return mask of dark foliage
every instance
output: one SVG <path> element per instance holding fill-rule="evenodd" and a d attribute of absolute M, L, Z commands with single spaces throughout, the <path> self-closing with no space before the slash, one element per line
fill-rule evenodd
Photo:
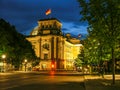
<path fill-rule="evenodd" d="M 28 61 L 33 60 L 37 57 L 36 56 L 34 50 L 33 51 L 31 43 L 27 41 L 25 36 L 17 32 L 14 26 L 10 25 L 9 23 L 2 19 L 0 19 L 0 55 L 5 54 L 6 54 L 7 58 L 6 61 L 10 63 L 11 63 L 17 67 L 19 67 L 19 65 L 24 61 L 22 60 L 27 59 Z"/>

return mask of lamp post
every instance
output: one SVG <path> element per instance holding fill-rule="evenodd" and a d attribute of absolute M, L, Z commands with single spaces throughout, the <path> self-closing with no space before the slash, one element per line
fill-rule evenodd
<path fill-rule="evenodd" d="M 3 54 L 2 56 L 3 62 L 3 73 L 5 68 L 4 66 L 6 55 Z"/>
<path fill-rule="evenodd" d="M 26 72 L 27 63 L 27 59 L 24 60 L 25 64 L 25 70 Z"/>

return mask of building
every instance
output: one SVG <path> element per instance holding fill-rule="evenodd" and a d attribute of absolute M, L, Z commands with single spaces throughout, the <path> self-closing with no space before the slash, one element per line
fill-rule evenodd
<path fill-rule="evenodd" d="M 60 69 L 65 69 L 70 70 L 74 68 L 74 60 L 80 52 L 80 49 L 82 46 L 79 39 L 73 38 L 69 35 L 71 34 L 66 34 L 66 36 L 64 36 L 61 30 L 62 24 L 58 19 L 54 18 L 49 18 L 51 19 L 42 19 L 38 21 L 38 26 L 34 28 L 30 34 L 31 35 L 26 38 L 29 42 L 30 41 L 37 56 L 38 57 L 40 57 L 39 69 L 42 70 Z"/>

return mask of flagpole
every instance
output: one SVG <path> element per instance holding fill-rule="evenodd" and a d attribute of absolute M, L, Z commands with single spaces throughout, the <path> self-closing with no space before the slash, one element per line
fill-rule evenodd
<path fill-rule="evenodd" d="M 50 19 L 52 18 L 52 14 L 49 15 Z"/>
<path fill-rule="evenodd" d="M 79 34 L 78 37 L 79 40 L 81 38 L 81 34 Z"/>
<path fill-rule="evenodd" d="M 50 14 L 50 20 L 52 17 L 52 13 L 50 8 L 50 12 L 49 16 Z"/>

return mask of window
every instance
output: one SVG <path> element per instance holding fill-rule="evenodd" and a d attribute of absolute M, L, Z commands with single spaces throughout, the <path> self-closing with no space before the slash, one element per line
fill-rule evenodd
<path fill-rule="evenodd" d="M 44 59 L 48 59 L 48 54 L 44 54 Z"/>
<path fill-rule="evenodd" d="M 52 26 L 52 25 L 49 26 L 51 30 Z"/>
<path fill-rule="evenodd" d="M 44 25 L 42 25 L 42 29 L 44 29 Z"/>
<path fill-rule="evenodd" d="M 44 45 L 43 43 L 43 48 L 49 50 L 49 44 L 45 43 Z"/>

